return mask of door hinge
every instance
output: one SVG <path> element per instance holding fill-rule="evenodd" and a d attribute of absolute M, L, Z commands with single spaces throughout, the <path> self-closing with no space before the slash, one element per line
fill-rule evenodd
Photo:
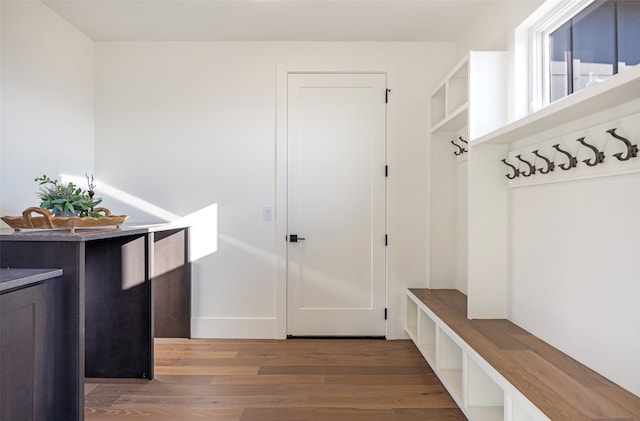
<path fill-rule="evenodd" d="M 388 244 L 388 236 L 389 235 L 385 234 L 385 246 L 389 245 Z"/>
<path fill-rule="evenodd" d="M 384 320 L 387 320 L 387 316 L 388 312 L 387 313 L 387 308 L 385 308 L 384 311 Z"/>
<path fill-rule="evenodd" d="M 385 94 L 385 103 L 388 103 L 389 99 L 389 94 L 391 91 L 390 89 L 386 89 Z"/>
<path fill-rule="evenodd" d="M 385 177 L 388 177 L 388 165 L 385 165 Z"/>

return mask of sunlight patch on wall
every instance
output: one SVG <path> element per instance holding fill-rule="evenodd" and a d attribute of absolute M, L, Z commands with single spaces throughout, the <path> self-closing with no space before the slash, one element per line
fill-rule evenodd
<path fill-rule="evenodd" d="M 156 205 L 103 182 L 96 182 L 101 197 L 106 196 L 116 199 L 126 204 L 165 221 L 177 227 L 184 226 L 190 226 L 190 261 L 193 262 L 217 251 L 218 227 L 218 204 L 214 203 L 182 217 Z M 87 182 L 86 177 L 76 176 L 65 174 L 59 174 L 62 182 L 72 182 L 86 190 Z"/>
<path fill-rule="evenodd" d="M 96 182 L 100 194 L 97 196 L 109 196 L 117 199 L 148 214 L 168 222 L 173 221 L 180 218 L 180 216 L 131 194 L 103 182 Z M 71 181 L 82 188 L 86 190 L 87 182 L 85 177 L 74 176 L 65 174 L 60 174 L 62 181 L 67 182 Z"/>
<path fill-rule="evenodd" d="M 218 237 L 218 204 L 214 203 L 190 214 L 175 221 L 175 223 L 192 227 L 190 233 L 190 260 L 193 262 L 217 251 L 218 245 L 217 241 Z"/>
<path fill-rule="evenodd" d="M 221 241 L 227 244 L 243 251 L 250 255 L 255 257 L 263 261 L 270 262 L 270 263 L 274 261 L 274 254 L 242 241 L 227 235 L 220 233 L 219 232 L 218 236 Z"/>

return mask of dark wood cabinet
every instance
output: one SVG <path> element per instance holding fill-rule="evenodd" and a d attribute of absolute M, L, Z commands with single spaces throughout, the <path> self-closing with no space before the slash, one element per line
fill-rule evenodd
<path fill-rule="evenodd" d="M 173 227 L 169 229 L 137 227 L 117 230 L 77 230 L 74 234 L 58 231 L 36 231 L 1 234 L 0 239 L 0 267 L 25 268 L 62 268 L 63 274 L 47 293 L 47 303 L 55 302 L 56 310 L 48 319 L 53 337 L 52 350 L 55 360 L 52 377 L 52 389 L 59 394 L 51 399 L 56 416 L 46 420 L 77 421 L 84 419 L 84 378 L 153 378 L 153 350 L 154 324 L 158 325 L 159 336 L 190 337 L 190 292 L 189 229 L 185 227 Z"/>
<path fill-rule="evenodd" d="M 149 274 L 149 254 L 147 233 L 119 237 L 100 239 L 86 243 L 85 258 L 85 378 L 135 378 L 148 379 L 153 378 L 153 332 L 151 299 L 151 284 Z"/>
<path fill-rule="evenodd" d="M 55 281 L 50 279 L 61 275 L 61 270 L 43 270 L 9 271 L 1 268 L 0 287 L 0 421 L 46 421 L 59 419 L 54 416 L 58 399 L 64 396 L 55 392 L 54 352 L 55 348 L 52 325 L 55 309 L 51 294 L 55 289 Z"/>
<path fill-rule="evenodd" d="M 50 347 L 47 338 L 46 322 L 47 318 L 46 293 L 46 285 L 43 284 L 0 295 L 0 420 L 5 421 L 23 420 L 28 421 L 47 420 L 48 380 L 46 369 L 52 365 L 45 362 Z"/>

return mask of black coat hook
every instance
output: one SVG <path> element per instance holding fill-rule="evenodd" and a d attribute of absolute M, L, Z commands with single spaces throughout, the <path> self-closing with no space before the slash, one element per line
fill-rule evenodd
<path fill-rule="evenodd" d="M 506 165 L 512 169 L 513 172 L 514 173 L 505 175 L 508 179 L 514 179 L 520 175 L 520 170 L 513 165 L 507 162 L 506 159 L 502 159 L 501 161 Z"/>
<path fill-rule="evenodd" d="M 455 142 L 455 140 L 451 140 L 450 142 L 455 146 L 457 147 L 457 151 L 454 151 L 454 153 L 457 157 L 458 156 L 462 154 L 467 151 L 463 148 L 463 147 Z"/>
<path fill-rule="evenodd" d="M 458 139 L 464 143 L 466 145 L 468 145 L 468 142 L 465 140 L 464 140 L 460 135 Z M 469 151 L 463 146 L 462 148 L 464 152 L 465 152 Z"/>
<path fill-rule="evenodd" d="M 539 154 L 539 150 L 534 150 L 532 153 L 539 158 L 540 158 L 546 162 L 546 169 L 540 168 L 538 168 L 538 171 L 542 174 L 546 174 L 552 171 L 554 171 L 555 166 L 556 165 L 547 158 L 546 157 Z"/>
<path fill-rule="evenodd" d="M 633 157 L 633 158 L 637 157 L 638 153 L 638 148 L 637 144 L 633 144 L 627 139 L 615 133 L 615 132 L 618 129 L 614 128 L 606 131 L 610 134 L 615 138 L 621 141 L 626 145 L 627 149 L 627 153 L 625 157 L 622 156 L 622 153 L 617 153 L 613 155 L 620 161 L 624 161 L 628 160 Z"/>
<path fill-rule="evenodd" d="M 530 162 L 523 159 L 521 155 L 517 155 L 516 158 L 527 165 L 529 170 L 528 173 L 522 172 L 521 173 L 524 177 L 528 177 L 536 173 L 536 168 Z"/>
<path fill-rule="evenodd" d="M 559 144 L 553 145 L 553 149 L 554 148 L 559 152 L 565 155 L 566 155 L 569 160 L 569 162 L 565 164 L 559 164 L 559 167 L 564 170 L 568 170 L 577 166 L 577 158 L 573 156 L 568 152 L 563 150 L 559 147 Z"/>
<path fill-rule="evenodd" d="M 590 160 L 588 159 L 582 161 L 589 166 L 595 166 L 603 162 L 605 157 L 603 152 L 600 151 L 594 146 L 585 142 L 583 137 L 576 139 L 576 141 L 587 147 L 593 151 L 595 155 L 594 160 Z"/>

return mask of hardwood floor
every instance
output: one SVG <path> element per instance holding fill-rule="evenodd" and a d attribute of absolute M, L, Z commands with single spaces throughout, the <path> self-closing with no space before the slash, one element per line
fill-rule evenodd
<path fill-rule="evenodd" d="M 85 421 L 142 419 L 152 421 L 189 421 L 193 420 L 240 421 L 324 421 L 365 421 L 462 420 L 466 419 L 410 340 L 395 341 L 352 339 L 224 340 L 212 339 L 155 339 L 155 377 L 152 381 L 140 380 L 87 380 L 85 386 Z"/>

